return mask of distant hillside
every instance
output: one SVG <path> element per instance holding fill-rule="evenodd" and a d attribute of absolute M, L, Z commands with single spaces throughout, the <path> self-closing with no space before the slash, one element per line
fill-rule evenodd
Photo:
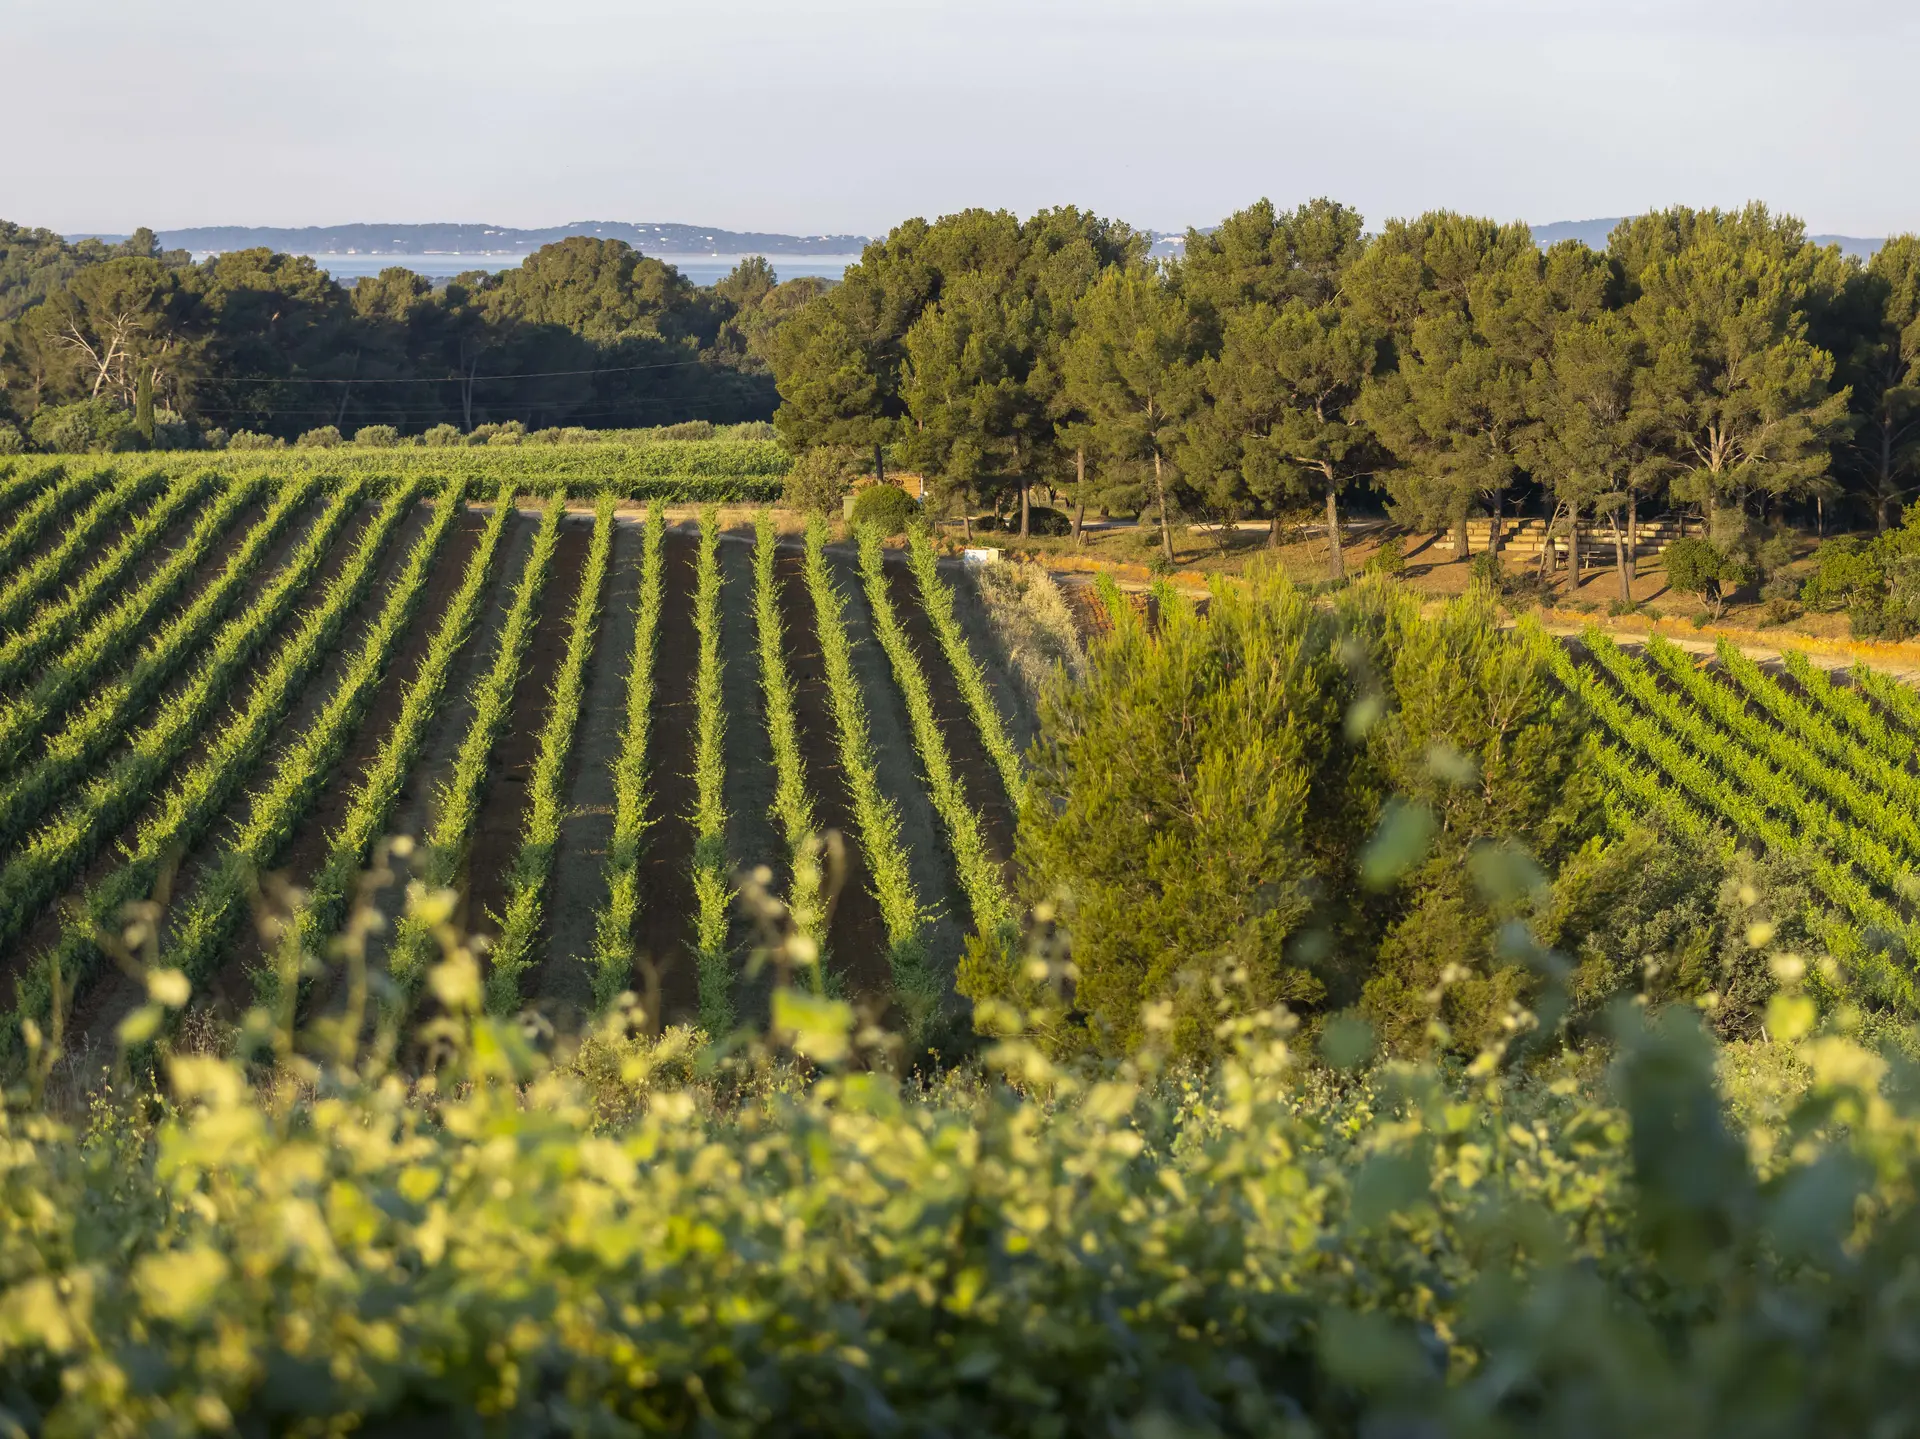
<path fill-rule="evenodd" d="M 1536 242 L 1543 247 L 1565 239 L 1580 240 L 1595 249 L 1605 249 L 1610 231 L 1620 223 L 1621 216 L 1579 221 L 1561 221 L 1531 227 Z M 1884 243 L 1882 238 L 1865 238 L 1828 234 L 1808 236 L 1817 245 L 1837 244 L 1843 253 L 1867 259 Z"/>
<path fill-rule="evenodd" d="M 264 247 L 287 253 L 319 255 L 367 254 L 418 255 L 437 254 L 524 255 L 574 234 L 622 240 L 651 255 L 694 254 L 834 255 L 859 253 L 868 237 L 850 234 L 805 236 L 727 230 L 686 224 L 583 221 L 549 228 L 523 229 L 484 224 L 355 224 L 290 228 L 247 226 L 206 226 L 158 232 L 162 246 L 202 252 Z M 110 243 L 125 237 L 98 236 Z"/>

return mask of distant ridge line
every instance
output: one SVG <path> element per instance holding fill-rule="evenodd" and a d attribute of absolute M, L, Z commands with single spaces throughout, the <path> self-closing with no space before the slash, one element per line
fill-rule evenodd
<path fill-rule="evenodd" d="M 261 247 L 288 253 L 319 255 L 527 255 L 548 244 L 574 236 L 622 240 L 645 253 L 657 255 L 756 254 L 793 256 L 858 254 L 869 238 L 851 234 L 800 236 L 768 232 L 735 232 L 721 228 L 668 222 L 581 221 L 546 228 L 520 228 L 480 223 L 391 224 L 363 223 L 307 227 L 207 226 L 157 231 L 161 247 L 207 253 Z M 99 235 L 102 240 L 117 241 L 126 237 Z"/>
<path fill-rule="evenodd" d="M 1606 249 L 1608 235 L 1625 216 L 1573 221 L 1560 221 L 1530 226 L 1535 242 L 1543 247 L 1567 239 L 1578 240 L 1597 250 Z M 1838 245 L 1843 253 L 1867 259 L 1884 243 L 1884 237 L 1857 237 L 1834 234 L 1811 234 L 1807 238 L 1817 246 Z"/>

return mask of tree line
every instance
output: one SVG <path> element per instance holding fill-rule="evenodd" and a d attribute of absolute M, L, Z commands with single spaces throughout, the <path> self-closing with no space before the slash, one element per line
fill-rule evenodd
<path fill-rule="evenodd" d="M 1381 494 L 1397 519 L 1424 529 L 1452 528 L 1463 551 L 1468 517 L 1537 504 L 1558 530 L 1602 525 L 1623 561 L 1650 506 L 1698 512 L 1717 541 L 1733 546 L 1766 519 L 1846 517 L 1886 527 L 1914 488 L 1920 437 L 1920 238 L 1893 238 L 1865 264 L 1807 240 L 1803 223 L 1755 204 L 1734 212 L 1672 208 L 1622 221 L 1603 252 L 1569 239 L 1542 250 L 1527 227 L 1441 211 L 1389 221 L 1373 235 L 1353 208 L 1322 198 L 1285 212 L 1264 199 L 1209 231 L 1189 230 L 1181 257 L 1153 264 L 1141 231 L 1067 207 L 1022 219 L 983 209 L 899 226 L 769 339 L 782 437 L 799 450 L 860 447 L 882 471 L 889 452 L 924 472 L 939 507 L 1017 506 L 1024 534 L 1035 484 L 1070 497 L 1076 534 L 1086 507 L 1152 512 L 1171 561 L 1171 516 L 1274 519 L 1305 504 L 1324 511 L 1338 576 L 1340 503 L 1359 489 Z"/>
<path fill-rule="evenodd" d="M 512 271 L 464 273 L 442 287 L 397 266 L 344 288 L 309 257 L 256 249 L 230 251 L 195 263 L 185 251 L 162 252 L 148 230 L 113 246 L 0 224 L 0 420 L 27 434 L 101 430 L 87 416 L 171 414 L 183 444 L 217 431 L 291 437 L 329 424 L 346 432 L 375 424 L 417 434 L 443 424 L 620 427 L 704 419 L 722 423 L 769 418 L 776 399 L 762 347 L 768 329 L 821 292 L 826 282 L 806 277 L 781 284 L 766 259 L 750 258 L 714 286 L 702 287 L 621 241 L 575 237 L 544 247 Z"/>

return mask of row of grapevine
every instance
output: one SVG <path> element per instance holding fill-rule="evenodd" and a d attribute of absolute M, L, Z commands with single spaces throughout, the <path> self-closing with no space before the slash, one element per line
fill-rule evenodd
<path fill-rule="evenodd" d="M 875 631 L 906 706 L 915 747 L 934 808 L 940 816 L 976 929 L 991 934 L 1013 923 L 1013 911 L 996 861 L 988 850 L 977 815 L 952 767 L 949 753 L 936 716 L 929 684 L 893 607 L 886 585 L 881 535 L 870 527 L 859 533 L 860 566 Z"/>
<path fill-rule="evenodd" d="M 63 537 L 34 558 L 11 566 L 0 566 L 0 632 L 17 629 L 43 600 L 77 568 L 108 527 L 124 522 L 125 515 L 143 494 L 155 488 L 163 477 L 155 470 L 138 470 L 96 491 L 93 500 L 72 522 Z M 184 477 L 170 489 L 193 483 L 192 477 Z"/>
<path fill-rule="evenodd" d="M 73 510 L 111 476 L 112 470 L 102 468 L 48 487 L 36 495 L 11 522 L 0 528 L 0 575 L 12 574 L 22 567 L 25 558 L 52 527 Z"/>
<path fill-rule="evenodd" d="M 67 643 L 95 614 L 99 606 L 115 595 L 130 596 L 134 588 L 129 584 L 135 568 L 186 508 L 200 498 L 211 482 L 203 472 L 193 472 L 179 478 L 129 527 L 123 536 L 53 603 L 44 606 L 0 639 L 0 687 L 8 687 L 24 677 L 57 646 Z"/>
<path fill-rule="evenodd" d="M 284 507 L 264 519 L 221 576 L 153 640 L 126 673 L 113 683 L 95 690 L 85 706 L 48 739 L 43 756 L 0 789 L 0 845 L 11 844 L 68 794 L 74 783 L 121 740 L 136 716 L 143 714 L 196 650 L 196 643 L 240 594 L 289 509 Z M 150 775 L 160 774 L 191 739 L 231 681 L 303 592 L 356 504 L 356 492 L 344 491 L 325 509 L 297 554 L 243 613 L 222 626 L 191 677 L 132 738 L 130 755 L 89 786 L 90 793 L 124 787 L 133 794 L 143 793 Z M 54 710 L 35 695 L 0 718 L 0 732 L 9 753 L 18 754 Z"/>
<path fill-rule="evenodd" d="M 64 473 L 64 464 L 59 461 L 43 463 L 12 460 L 0 478 L 0 531 L 10 524 L 22 506 L 45 487 L 58 481 Z"/>
<path fill-rule="evenodd" d="M 1871 670 L 1863 664 L 1856 664 L 1852 673 L 1861 690 L 1884 709 L 1896 724 L 1910 736 L 1920 735 L 1920 694 L 1891 676 Z"/>
<path fill-rule="evenodd" d="M 719 530 L 717 515 L 709 509 L 700 519 L 695 610 L 698 662 L 695 687 L 696 713 L 694 840 L 692 872 L 696 906 L 694 950 L 697 965 L 700 1023 L 710 1034 L 725 1034 L 732 1028 L 732 970 L 726 945 L 732 895 L 726 841 L 727 816 L 724 804 L 724 750 L 725 716 L 721 651 L 720 572 L 717 553 Z"/>
<path fill-rule="evenodd" d="M 501 932 L 492 952 L 486 994 L 488 1012 L 510 1014 L 520 1009 L 520 976 L 534 964 L 534 945 L 540 928 L 544 898 L 563 819 L 565 766 L 572 749 L 615 523 L 613 501 L 603 500 L 598 506 L 588 559 L 571 615 L 566 652 L 552 688 L 548 716 L 541 733 L 518 854 L 508 877 L 505 912 L 497 918 Z"/>
<path fill-rule="evenodd" d="M 1847 727 L 1858 742 L 1864 743 L 1883 762 L 1903 768 L 1915 753 L 1913 737 L 1897 734 L 1869 701 L 1853 688 L 1837 684 L 1824 671 L 1817 669 L 1801 652 L 1789 650 L 1783 653 L 1783 660 L 1788 673 L 1810 702 L 1836 723 Z"/>
<path fill-rule="evenodd" d="M 1920 829 L 1910 815 L 1889 806 L 1881 796 L 1861 786 L 1850 773 L 1824 761 L 1816 750 L 1801 744 L 1748 709 L 1739 694 L 1702 671 L 1684 651 L 1657 636 L 1650 640 L 1645 653 L 1655 667 L 1722 729 L 1755 754 L 1796 780 L 1806 796 L 1823 796 L 1892 847 L 1897 843 L 1907 864 L 1920 863 Z"/>
<path fill-rule="evenodd" d="M 931 1019 L 939 1000 L 939 987 L 929 967 L 922 934 L 925 914 L 913 884 L 901 838 L 898 812 L 881 791 L 876 771 L 866 709 L 853 668 L 842 598 L 830 574 L 824 551 L 827 527 L 816 518 L 806 531 L 805 580 L 811 597 L 836 728 L 838 748 L 858 835 L 889 942 L 889 960 L 896 995 L 912 1029 Z"/>
<path fill-rule="evenodd" d="M 253 796 L 248 817 L 171 928 L 170 964 L 196 983 L 210 972 L 244 915 L 259 875 L 271 868 L 325 785 L 372 703 L 374 693 L 428 584 L 429 571 L 460 510 L 453 489 L 442 495 L 432 523 L 414 544 L 402 572 L 388 592 L 376 620 L 355 650 L 331 695 L 302 734 L 283 751 L 270 782 Z M 256 986 L 267 991 L 273 981 L 257 978 Z"/>
<path fill-rule="evenodd" d="M 803 943 L 811 952 L 797 952 L 795 958 L 812 966 L 811 973 L 816 984 L 823 978 L 826 964 L 826 927 L 817 844 L 820 832 L 807 788 L 793 688 L 785 657 L 785 634 L 780 612 L 775 564 L 777 536 L 771 515 L 763 511 L 757 518 L 754 556 L 756 637 L 766 724 L 775 767 L 776 785 L 769 813 L 778 823 L 787 848 L 791 875 L 787 904 L 798 937 L 789 949 L 799 951 Z"/>
<path fill-rule="evenodd" d="M 1837 957 L 1844 957 L 1864 976 L 1871 970 L 1877 983 L 1890 993 L 1911 989 L 1911 979 L 1891 969 L 1863 936 L 1877 934 L 1906 941 L 1911 927 L 1847 865 L 1832 860 L 1794 828 L 1772 817 L 1762 799 L 1722 778 L 1658 720 L 1626 703 L 1619 694 L 1534 625 L 1524 627 L 1563 684 L 1600 720 L 1618 745 L 1637 754 L 1667 780 L 1661 783 L 1607 745 L 1601 750 L 1601 766 L 1628 806 L 1665 821 L 1675 832 L 1701 839 L 1704 825 L 1725 825 L 1721 834 L 1743 838 L 1801 862 L 1823 900 L 1852 919 L 1857 929 L 1838 923 L 1824 910 L 1808 915 L 1813 928 Z M 1594 632 L 1590 651 L 1603 651 L 1610 641 Z M 1705 723 L 1681 721 L 1696 735 Z"/>
<path fill-rule="evenodd" d="M 955 615 L 953 593 L 938 574 L 936 554 L 929 534 L 916 526 L 909 534 L 910 561 L 917 580 L 923 606 L 958 687 L 967 704 L 984 748 L 995 764 L 1007 796 L 1016 811 L 1024 804 L 1025 779 L 1018 752 L 1007 734 L 1004 722 L 987 686 L 984 671 L 966 643 Z"/>
<path fill-rule="evenodd" d="M 1826 717 L 1772 679 L 1758 665 L 1723 638 L 1716 643 L 1716 656 L 1732 684 L 1762 707 L 1787 732 L 1841 766 L 1857 767 L 1864 778 L 1893 800 L 1920 810 L 1920 777 L 1851 742 Z"/>
<path fill-rule="evenodd" d="M 200 840 L 249 778 L 305 683 L 325 658 L 373 582 L 381 553 L 413 504 L 414 489 L 395 491 L 338 576 L 281 644 L 236 713 L 208 742 L 202 758 L 168 789 L 125 847 L 126 862 L 83 895 L 53 949 L 38 956 L 17 982 L 15 1024 L 7 1026 L 0 1044 L 21 1036 L 26 1021 L 44 1025 L 56 991 L 73 991 L 90 978 L 99 958 L 95 936 L 120 924 L 124 906 L 151 896 L 165 866 Z M 95 786 L 67 822 L 43 831 L 0 875 L 0 922 L 16 924 L 25 899 L 36 894 L 41 905 L 70 880 L 92 846 L 117 827 L 157 786 L 171 765 L 151 762 L 172 747 L 160 744 L 115 768 L 112 789 Z"/>
<path fill-rule="evenodd" d="M 343 921 L 352 888 L 388 823 L 406 778 L 421 750 L 427 726 L 439 708 L 453 666 L 474 631 L 511 507 L 511 494 L 500 493 L 458 590 L 432 637 L 424 660 L 403 694 L 394 726 L 369 764 L 344 818 L 329 839 L 327 854 L 309 884 L 299 919 L 301 952 L 323 958 L 328 938 Z"/>
<path fill-rule="evenodd" d="M 1843 822 L 1787 774 L 1774 768 L 1747 746 L 1724 733 L 1697 711 L 1686 707 L 1660 689 L 1643 663 L 1628 656 L 1603 634 L 1594 629 L 1586 636 L 1591 655 L 1638 704 L 1745 790 L 1760 804 L 1782 810 L 1800 826 L 1800 836 L 1818 837 L 1883 887 L 1897 893 L 1909 871 L 1890 850 L 1869 832 Z"/>
<path fill-rule="evenodd" d="M 437 794 L 426 840 L 424 883 L 429 890 L 457 889 L 465 869 L 474 825 L 485 790 L 491 756 L 507 717 L 534 627 L 564 513 L 564 503 L 556 498 L 547 504 L 502 629 L 491 666 L 475 684 L 471 699 L 473 714 L 456 755 L 452 772 Z M 403 996 L 413 993 L 437 951 L 434 932 L 423 918 L 412 913 L 402 922 L 389 959 L 389 972 Z"/>
<path fill-rule="evenodd" d="M 511 481 L 520 494 L 588 501 L 608 498 L 686 504 L 763 504 L 779 500 L 793 459 L 778 441 L 717 439 L 549 446 L 346 448 L 276 451 L 201 451 L 143 457 L 143 462 L 171 474 L 206 468 L 228 475 L 268 475 L 281 483 L 314 476 L 329 482 L 363 481 L 379 486 L 464 480 L 468 496 L 489 495 Z M 29 459 L 20 478 L 21 494 L 35 497 L 18 511 L 22 518 L 49 493 L 61 496 L 53 504 L 72 504 L 72 490 L 102 471 L 87 471 L 46 484 L 45 476 L 60 474 L 59 461 Z M 0 521 L 0 547 L 6 544 L 7 531 Z"/>
<path fill-rule="evenodd" d="M 606 867 L 607 896 L 596 918 L 595 950 L 591 961 L 595 1008 L 606 1009 L 628 986 L 632 971 L 632 939 L 639 908 L 639 864 L 645 835 L 652 823 L 649 804 L 649 757 L 657 639 L 664 595 L 664 513 L 656 502 L 646 521 L 636 628 L 630 656 L 620 750 L 612 766 L 615 806 Z"/>

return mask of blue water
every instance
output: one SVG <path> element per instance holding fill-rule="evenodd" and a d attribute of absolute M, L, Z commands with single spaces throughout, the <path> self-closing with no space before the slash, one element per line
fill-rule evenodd
<path fill-rule="evenodd" d="M 517 267 L 525 257 L 520 255 L 431 255 L 314 255 L 315 260 L 336 280 L 347 285 L 362 276 L 376 275 L 386 268 L 401 267 L 438 280 L 473 270 L 499 271 Z M 780 280 L 812 275 L 839 279 L 847 267 L 858 260 L 858 255 L 768 256 Z M 655 257 L 671 264 L 696 284 L 708 286 L 726 275 L 744 257 L 737 255 L 661 255 Z"/>

